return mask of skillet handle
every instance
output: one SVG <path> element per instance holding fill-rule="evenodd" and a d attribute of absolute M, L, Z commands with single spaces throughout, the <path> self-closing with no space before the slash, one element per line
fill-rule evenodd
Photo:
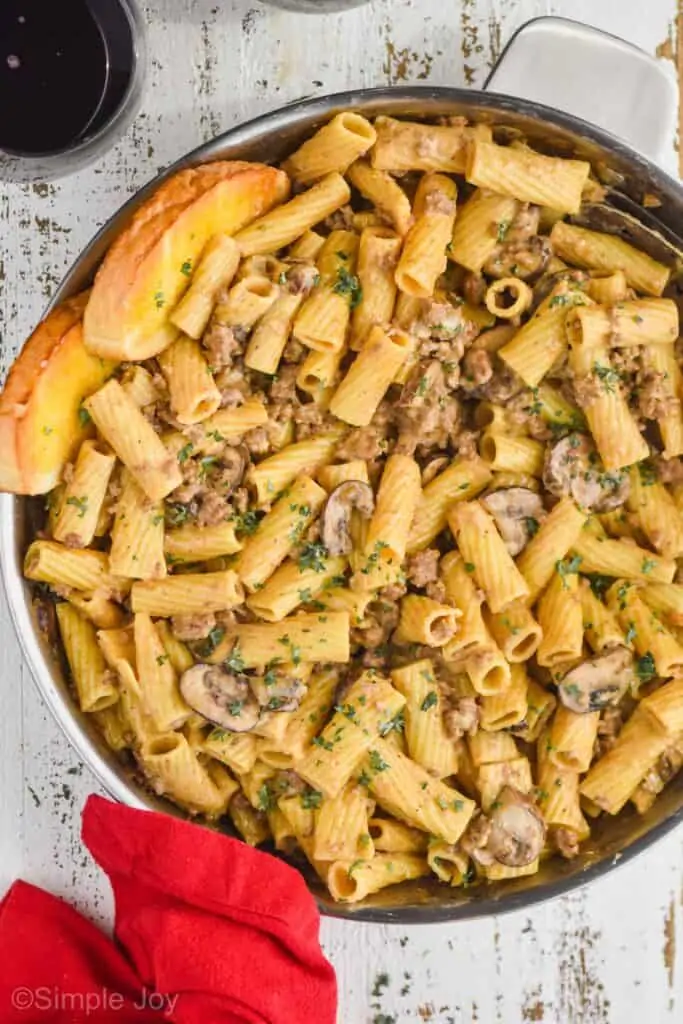
<path fill-rule="evenodd" d="M 660 163 L 670 158 L 676 128 L 678 99 L 675 83 L 662 64 L 639 48 L 611 34 L 565 18 L 549 16 L 529 20 L 513 35 L 484 85 L 484 89 L 545 104 L 599 126 L 624 140 L 641 153 Z"/>

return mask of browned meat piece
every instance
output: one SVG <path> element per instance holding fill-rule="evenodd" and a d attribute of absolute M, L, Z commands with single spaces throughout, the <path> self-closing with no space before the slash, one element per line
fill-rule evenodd
<path fill-rule="evenodd" d="M 493 375 L 493 368 L 491 356 L 488 352 L 482 349 L 470 349 L 463 358 L 462 373 L 465 381 L 478 387 L 490 381 Z"/>
<path fill-rule="evenodd" d="M 613 706 L 608 706 L 603 711 L 598 726 L 598 736 L 595 745 L 595 758 L 601 757 L 609 751 L 614 745 L 623 724 L 623 715 L 620 707 Z"/>
<path fill-rule="evenodd" d="M 286 287 L 293 294 L 297 294 L 308 295 L 319 280 L 319 274 L 315 264 L 305 263 L 293 263 L 286 272 Z"/>
<path fill-rule="evenodd" d="M 387 442 L 386 437 L 382 429 L 371 425 L 367 427 L 356 428 L 349 433 L 346 438 L 341 441 L 337 449 L 337 458 L 341 461 L 358 459 L 373 460 L 386 453 L 387 449 Z"/>
<path fill-rule="evenodd" d="M 407 592 L 407 588 L 405 584 L 401 582 L 396 582 L 382 589 L 378 595 L 381 600 L 388 602 L 398 602 Z"/>
<path fill-rule="evenodd" d="M 680 400 L 670 393 L 670 382 L 667 382 L 667 374 L 649 369 L 639 375 L 637 385 L 638 403 L 639 411 L 644 418 L 650 420 L 657 420 L 672 415 L 680 415 Z"/>
<path fill-rule="evenodd" d="M 620 471 L 606 472 L 590 437 L 584 434 L 571 433 L 547 451 L 543 476 L 544 484 L 551 493 L 560 496 L 570 495 L 582 508 L 603 512 L 619 507 L 627 500 L 630 490 L 629 474 Z"/>
<path fill-rule="evenodd" d="M 290 337 L 283 351 L 283 358 L 286 363 L 299 363 L 303 357 L 306 351 L 305 346 L 294 337 Z"/>
<path fill-rule="evenodd" d="M 468 303 L 475 307 L 483 304 L 487 288 L 487 284 L 483 275 L 479 273 L 467 272 L 464 276 L 462 289 L 464 297 Z"/>
<path fill-rule="evenodd" d="M 570 828 L 564 827 L 559 827 L 554 830 L 552 836 L 555 845 L 559 853 L 567 859 L 574 859 L 579 853 L 579 837 L 576 831 Z"/>
<path fill-rule="evenodd" d="M 397 404 L 396 419 L 399 435 L 396 451 L 411 455 L 419 445 L 423 449 L 431 447 L 445 448 L 449 443 L 459 423 L 460 409 L 457 399 L 447 394 L 444 371 L 440 362 L 434 359 L 419 363 L 404 386 Z"/>
<path fill-rule="evenodd" d="M 301 440 L 309 436 L 319 434 L 335 426 L 339 426 L 339 421 L 331 414 L 312 401 L 295 407 L 293 417 L 296 428 L 296 434 L 297 440 Z"/>
<path fill-rule="evenodd" d="M 523 242 L 537 235 L 540 221 L 540 207 L 526 203 L 522 203 L 504 236 L 505 243 L 518 242 Z"/>
<path fill-rule="evenodd" d="M 475 697 L 461 697 L 444 711 L 444 725 L 449 735 L 456 741 L 466 735 L 474 735 L 478 730 L 480 708 Z"/>
<path fill-rule="evenodd" d="M 442 580 L 437 580 L 427 584 L 425 590 L 426 596 L 433 600 L 443 604 L 448 603 L 446 587 Z"/>
<path fill-rule="evenodd" d="M 276 405 L 279 404 L 297 401 L 296 384 L 296 378 L 299 370 L 299 366 L 285 365 L 280 368 L 277 377 L 273 381 L 270 391 L 270 401 Z"/>
<path fill-rule="evenodd" d="M 455 200 L 450 198 L 438 189 L 434 189 L 426 194 L 424 198 L 424 209 L 426 213 L 442 214 L 448 216 L 454 215 L 456 208 L 456 204 Z"/>
<path fill-rule="evenodd" d="M 256 456 L 265 455 L 271 450 L 271 443 L 269 431 L 266 427 L 261 426 L 255 428 L 244 435 L 244 442 L 250 454 Z"/>
<path fill-rule="evenodd" d="M 207 359 L 214 372 L 230 366 L 235 355 L 241 351 L 243 342 L 238 340 L 235 333 L 231 327 L 214 321 L 205 333 L 202 339 L 202 344 L 206 352 Z"/>
<path fill-rule="evenodd" d="M 207 526 L 216 525 L 229 519 L 232 513 L 232 509 L 228 501 L 221 495 L 215 491 L 209 490 L 202 496 L 199 510 L 196 521 L 198 526 Z"/>
<path fill-rule="evenodd" d="M 540 236 L 534 236 L 522 241 L 504 241 L 498 245 L 483 267 L 484 273 L 498 279 L 513 276 L 526 280 L 541 275 L 552 255 L 552 249 L 547 238 Z"/>
<path fill-rule="evenodd" d="M 466 460 L 471 460 L 476 458 L 478 454 L 478 442 L 480 431 L 472 431 L 464 430 L 459 433 L 455 440 L 455 446 L 459 457 Z"/>
<path fill-rule="evenodd" d="M 409 580 L 415 587 L 422 588 L 438 579 L 438 568 L 440 553 L 437 548 L 429 548 L 408 557 L 406 565 L 406 574 Z"/>
<path fill-rule="evenodd" d="M 665 483 L 675 486 L 680 485 L 683 481 L 683 459 L 678 457 L 667 459 L 661 458 L 657 460 L 657 470 L 659 478 Z"/>
<path fill-rule="evenodd" d="M 491 834 L 491 820 L 481 812 L 476 812 L 459 842 L 461 847 L 476 863 L 486 866 L 494 863 L 494 858 L 488 847 Z"/>
<path fill-rule="evenodd" d="M 636 375 L 640 369 L 641 363 L 641 357 L 640 346 L 626 346 L 612 349 L 610 353 L 610 360 L 613 368 L 617 375 L 624 381 Z"/>
<path fill-rule="evenodd" d="M 207 638 L 216 625 L 216 619 L 213 613 L 207 613 L 173 615 L 171 621 L 171 628 L 174 635 L 181 641 L 197 641 Z"/>

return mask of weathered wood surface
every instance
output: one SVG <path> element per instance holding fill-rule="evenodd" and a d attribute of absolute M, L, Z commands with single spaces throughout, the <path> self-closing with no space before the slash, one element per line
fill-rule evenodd
<path fill-rule="evenodd" d="M 152 64 L 144 108 L 126 139 L 97 166 L 60 183 L 0 188 L 0 329 L 4 369 L 72 260 L 103 221 L 154 172 L 189 149 L 235 123 L 305 95 L 405 81 L 478 86 L 513 30 L 530 17 L 550 13 L 581 19 L 626 37 L 676 66 L 683 25 L 682 0 L 560 0 L 383 0 L 344 15 L 306 18 L 241 0 L 152 0 L 146 4 Z M 683 956 L 677 955 L 676 938 L 683 927 L 683 837 L 680 832 L 594 887 L 531 911 L 462 925 L 405 928 L 323 922 L 323 943 L 339 974 L 341 1024 L 389 1024 L 425 1020 L 445 1024 L 543 1022 L 549 1024 L 669 1024 L 683 1020 Z M 58 892 L 104 923 L 110 918 L 110 895 L 79 841 L 79 812 L 86 795 L 97 787 L 88 769 L 79 763 L 44 708 L 29 678 L 3 604 L 0 622 L 2 713 L 0 717 L 0 894 L 17 875 Z"/>

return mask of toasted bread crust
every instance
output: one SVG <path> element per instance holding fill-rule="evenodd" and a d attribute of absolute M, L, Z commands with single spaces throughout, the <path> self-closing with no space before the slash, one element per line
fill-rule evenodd
<path fill-rule="evenodd" d="M 83 345 L 81 319 L 89 294 L 83 293 L 59 306 L 38 325 L 13 364 L 0 397 L 0 490 L 23 494 L 39 494 L 50 490 L 59 480 L 64 464 L 86 434 L 78 418 L 78 409 L 84 396 L 97 388 L 112 371 L 113 365 L 87 353 Z"/>
<path fill-rule="evenodd" d="M 109 358 L 139 360 L 155 355 L 170 343 L 175 334 L 168 321 L 171 310 L 190 283 L 189 276 L 180 270 L 184 263 L 195 266 L 208 239 L 216 232 L 234 233 L 288 196 L 289 180 L 282 171 L 260 164 L 220 161 L 180 172 L 167 181 L 137 210 L 129 224 L 113 244 L 98 272 L 84 319 L 85 344 L 90 351 Z"/>

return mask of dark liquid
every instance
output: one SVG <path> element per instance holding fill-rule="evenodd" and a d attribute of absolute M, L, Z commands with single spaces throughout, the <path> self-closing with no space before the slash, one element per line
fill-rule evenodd
<path fill-rule="evenodd" d="M 89 134 L 109 100 L 110 75 L 108 50 L 101 31 L 85 0 L 0 0 L 0 149 L 21 154 L 42 154 L 67 148 Z"/>

